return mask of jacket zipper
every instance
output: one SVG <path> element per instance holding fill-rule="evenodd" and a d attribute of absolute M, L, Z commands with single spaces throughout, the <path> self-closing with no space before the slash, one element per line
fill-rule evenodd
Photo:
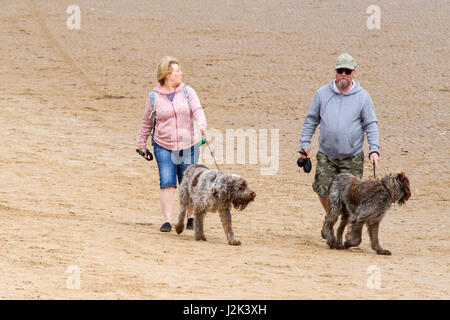
<path fill-rule="evenodd" d="M 167 100 L 168 98 L 170 102 L 173 109 L 174 117 L 175 117 L 176 131 L 177 147 L 176 145 L 177 150 L 179 148 L 179 144 L 178 129 L 177 115 L 175 109 L 174 105 L 173 104 L 173 100 L 175 100 L 176 92 L 176 90 L 173 98 L 171 102 L 170 100 L 167 96 L 166 94 Z"/>
<path fill-rule="evenodd" d="M 173 110 L 174 118 L 175 116 L 176 132 L 177 146 L 175 147 L 179 148 L 179 142 L 178 127 L 177 114 L 175 108 L 173 104 L 174 99 L 175 101 L 176 94 L 176 90 L 173 98 L 172 101 L 166 96 L 169 101 L 171 104 Z M 192 139 L 191 137 L 191 141 L 192 143 Z"/>
<path fill-rule="evenodd" d="M 340 123 L 340 117 L 341 111 L 342 99 L 343 95 L 341 94 L 339 98 L 340 101 L 339 102 L 338 116 L 336 129 L 335 142 L 335 153 L 339 152 L 338 151 L 336 148 L 336 147 L 338 144 L 338 130 Z"/>

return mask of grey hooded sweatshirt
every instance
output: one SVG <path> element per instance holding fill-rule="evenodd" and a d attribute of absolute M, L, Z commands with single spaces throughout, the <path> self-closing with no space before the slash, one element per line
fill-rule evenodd
<path fill-rule="evenodd" d="M 318 125 L 320 125 L 319 146 L 319 151 L 334 159 L 341 160 L 355 155 L 363 151 L 364 133 L 365 131 L 370 148 L 370 152 L 374 151 L 378 152 L 379 146 L 377 120 L 372 100 L 369 94 L 355 80 L 352 88 L 343 94 L 341 94 L 335 83 L 335 78 L 330 83 L 321 87 L 316 93 L 304 120 L 300 142 L 301 148 L 306 149 L 311 149 L 311 139 Z"/>

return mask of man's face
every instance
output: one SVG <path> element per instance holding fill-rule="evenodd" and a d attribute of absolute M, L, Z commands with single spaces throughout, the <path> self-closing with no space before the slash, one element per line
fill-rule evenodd
<path fill-rule="evenodd" d="M 344 90 L 351 84 L 353 76 L 355 72 L 355 70 L 353 70 L 345 68 L 338 68 L 340 69 L 336 69 L 336 83 L 337 87 L 341 90 Z"/>

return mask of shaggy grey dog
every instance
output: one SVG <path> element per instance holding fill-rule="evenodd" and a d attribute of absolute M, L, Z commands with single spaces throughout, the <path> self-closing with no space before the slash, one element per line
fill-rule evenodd
<path fill-rule="evenodd" d="M 396 174 L 390 174 L 384 177 L 380 180 L 376 179 L 371 179 L 363 181 L 348 173 L 343 173 L 336 176 L 329 185 L 328 193 L 329 205 L 329 210 L 325 218 L 322 230 L 322 237 L 326 239 L 330 248 L 344 249 L 360 245 L 363 225 L 367 223 L 372 249 L 381 255 L 391 255 L 391 252 L 382 248 L 379 243 L 378 236 L 379 224 L 393 203 L 397 203 L 403 205 L 410 198 L 411 194 L 409 184 L 409 180 L 403 172 Z M 342 245 L 342 236 L 349 219 L 352 219 L 351 230 L 345 235 L 346 241 Z M 342 220 L 337 231 L 337 239 L 335 239 L 333 228 L 340 215 Z"/>
<path fill-rule="evenodd" d="M 202 165 L 190 165 L 185 172 L 179 190 L 179 198 L 180 206 L 179 219 L 175 229 L 178 234 L 182 233 L 184 229 L 184 223 L 186 212 L 192 205 L 194 208 L 194 218 L 195 240 L 206 240 L 203 223 L 205 215 L 209 211 L 213 212 L 218 211 L 220 215 L 221 220 L 226 237 L 230 245 L 241 245 L 240 241 L 234 237 L 231 220 L 231 206 L 239 210 L 243 210 L 255 198 L 256 194 L 248 188 L 246 180 L 239 176 L 225 174 L 217 170 L 210 170 L 206 167 Z"/>

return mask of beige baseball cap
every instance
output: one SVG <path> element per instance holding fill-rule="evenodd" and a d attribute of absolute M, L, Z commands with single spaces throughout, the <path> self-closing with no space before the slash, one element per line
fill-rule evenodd
<path fill-rule="evenodd" d="M 346 53 L 343 53 L 337 58 L 336 63 L 336 69 L 341 68 L 347 68 L 353 70 L 354 70 L 356 66 L 356 62 L 354 58 L 350 55 Z"/>

